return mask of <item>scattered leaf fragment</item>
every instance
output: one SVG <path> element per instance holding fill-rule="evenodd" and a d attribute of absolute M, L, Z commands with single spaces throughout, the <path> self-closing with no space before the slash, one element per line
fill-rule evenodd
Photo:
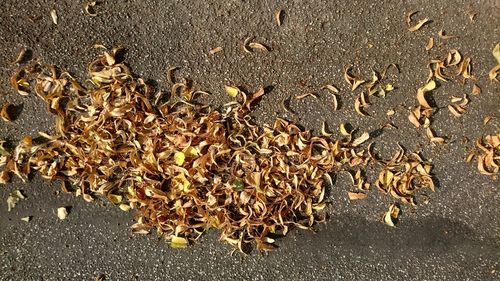
<path fill-rule="evenodd" d="M 498 72 L 500 71 L 500 64 L 498 64 L 498 65 L 491 69 L 488 74 L 490 80 L 493 81 L 500 82 L 497 79 Z"/>
<path fill-rule="evenodd" d="M 7 102 L 1 108 L 0 112 L 0 116 L 3 120 L 7 122 L 11 122 L 12 120 L 12 119 L 9 113 L 9 110 L 11 106 L 11 104 Z"/>
<path fill-rule="evenodd" d="M 344 69 L 344 78 L 351 86 L 351 91 L 355 91 L 360 85 L 366 82 L 365 80 L 359 79 L 349 73 L 351 67 L 348 67 Z"/>
<path fill-rule="evenodd" d="M 497 62 L 497 64 L 500 64 L 500 43 L 497 43 L 492 52 L 492 53 L 495 58 Z"/>
<path fill-rule="evenodd" d="M 339 92 L 338 88 L 330 84 L 328 84 L 324 86 L 320 89 L 326 89 L 333 93 L 339 93 Z"/>
<path fill-rule="evenodd" d="M 97 12 L 95 10 L 95 6 L 97 3 L 97 1 L 87 1 L 84 5 L 84 9 L 87 14 L 88 15 L 94 17 L 92 16 L 97 16 Z"/>
<path fill-rule="evenodd" d="M 311 92 L 307 92 L 307 93 L 299 95 L 295 97 L 298 100 L 300 100 L 310 96 L 311 97 L 315 98 L 316 99 L 318 98 L 315 94 Z"/>
<path fill-rule="evenodd" d="M 63 220 L 67 218 L 68 214 L 67 208 L 65 207 L 61 207 L 57 209 L 57 217 L 61 220 Z"/>
<path fill-rule="evenodd" d="M 428 40 L 428 41 L 425 47 L 425 50 L 428 51 L 432 49 L 434 45 L 434 40 L 431 36 Z"/>
<path fill-rule="evenodd" d="M 427 18 L 420 20 L 416 25 L 409 28 L 407 29 L 411 32 L 413 32 L 417 31 L 423 26 L 427 23 L 428 23 L 431 21 Z"/>
<path fill-rule="evenodd" d="M 425 93 L 426 93 L 436 88 L 436 84 L 434 80 L 431 80 L 424 86 L 418 89 L 417 94 L 417 99 L 420 105 L 421 106 L 425 108 L 431 108 L 425 97 Z"/>
<path fill-rule="evenodd" d="M 361 144 L 365 142 L 369 139 L 370 136 L 368 132 L 364 132 L 361 136 L 355 139 L 352 144 L 353 147 L 359 146 Z"/>
<path fill-rule="evenodd" d="M 32 216 L 29 216 L 21 218 L 21 220 L 25 222 L 29 222 L 32 218 Z"/>
<path fill-rule="evenodd" d="M 465 109 L 459 105 L 455 104 L 451 104 L 446 108 L 456 117 L 460 117 L 465 113 Z"/>
<path fill-rule="evenodd" d="M 269 52 L 269 48 L 263 44 L 261 43 L 256 42 L 252 42 L 247 45 L 250 47 L 250 48 L 266 52 Z"/>
<path fill-rule="evenodd" d="M 362 192 L 348 192 L 348 196 L 350 200 L 358 200 L 365 199 L 367 198 L 367 194 Z"/>
<path fill-rule="evenodd" d="M 484 116 L 483 123 L 484 125 L 488 124 L 493 118 L 492 116 L 486 116 L 485 118 Z"/>
<path fill-rule="evenodd" d="M 212 49 L 208 52 L 212 55 L 213 55 L 224 50 L 223 49 L 222 47 L 216 47 Z"/>
<path fill-rule="evenodd" d="M 283 10 L 277 10 L 275 13 L 275 19 L 277 26 L 281 26 L 283 18 L 282 19 L 284 12 L 283 14 Z"/>
<path fill-rule="evenodd" d="M 25 199 L 25 196 L 18 190 L 17 190 L 10 193 L 7 199 L 7 209 L 9 213 L 17 204 L 21 199 Z"/>
<path fill-rule="evenodd" d="M 400 209 L 395 204 L 391 204 L 388 209 L 388 210 L 384 215 L 384 223 L 392 227 L 395 227 L 395 222 L 396 222 L 399 215 Z"/>
<path fill-rule="evenodd" d="M 22 63 L 24 61 L 27 51 L 27 49 L 26 48 L 22 48 L 15 60 L 15 61 L 12 62 L 12 64 Z"/>
<path fill-rule="evenodd" d="M 50 12 L 53 23 L 56 25 L 58 24 L 58 18 L 57 11 L 54 9 L 52 9 L 51 12 Z"/>
<path fill-rule="evenodd" d="M 472 93 L 473 95 L 477 95 L 481 93 L 481 88 L 476 84 L 474 84 L 472 89 Z"/>

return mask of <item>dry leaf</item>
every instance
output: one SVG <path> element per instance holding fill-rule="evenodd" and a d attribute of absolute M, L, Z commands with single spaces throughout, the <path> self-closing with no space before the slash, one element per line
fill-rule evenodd
<path fill-rule="evenodd" d="M 9 114 L 9 109 L 11 106 L 11 104 L 7 102 L 1 108 L 0 112 L 0 116 L 3 120 L 7 122 L 11 122 L 12 120 L 11 116 Z"/>
<path fill-rule="evenodd" d="M 17 57 L 15 61 L 12 62 L 12 64 L 22 63 L 25 57 L 27 50 L 26 48 L 22 48 L 20 52 L 19 52 Z"/>
<path fill-rule="evenodd" d="M 86 13 L 90 16 L 97 16 L 97 14 L 94 8 L 97 3 L 96 1 L 87 1 L 84 6 L 84 9 Z"/>
<path fill-rule="evenodd" d="M 492 52 L 492 53 L 495 58 L 497 62 L 497 64 L 500 64 L 500 43 L 497 43 Z"/>
<path fill-rule="evenodd" d="M 349 73 L 349 71 L 351 67 L 347 67 L 349 68 L 345 68 L 344 73 L 344 78 L 351 86 L 351 91 L 353 91 L 357 89 L 361 84 L 365 83 L 365 80 L 362 80 L 355 77 Z"/>
<path fill-rule="evenodd" d="M 328 84 L 324 86 L 320 89 L 326 89 L 333 93 L 333 94 L 338 93 L 339 93 L 339 92 L 338 88 L 332 85 Z"/>
<path fill-rule="evenodd" d="M 355 110 L 359 115 L 364 116 L 368 115 L 367 113 L 362 110 L 362 102 L 361 100 L 362 94 L 355 99 L 355 103 L 354 104 Z"/>
<path fill-rule="evenodd" d="M 129 204 L 120 204 L 119 207 L 121 210 L 126 212 L 130 210 L 131 208 Z"/>
<path fill-rule="evenodd" d="M 421 106 L 425 108 L 431 108 L 431 107 L 428 103 L 425 97 L 425 93 L 426 93 L 436 88 L 436 84 L 434 80 L 431 80 L 424 86 L 418 89 L 417 94 L 417 99 L 420 105 Z"/>
<path fill-rule="evenodd" d="M 488 124 L 493 118 L 492 116 L 486 116 L 485 118 L 484 116 L 483 123 L 484 125 Z"/>
<path fill-rule="evenodd" d="M 420 127 L 420 124 L 419 119 L 415 114 L 413 111 L 411 111 L 408 117 L 409 121 L 416 127 Z"/>
<path fill-rule="evenodd" d="M 333 109 L 335 112 L 338 108 L 338 102 L 337 97 L 334 93 L 333 96 Z"/>
<path fill-rule="evenodd" d="M 174 161 L 177 166 L 182 166 L 184 164 L 185 160 L 185 154 L 182 152 L 176 152 L 174 155 Z"/>
<path fill-rule="evenodd" d="M 249 37 L 245 39 L 243 43 L 243 50 L 248 53 L 252 53 L 252 50 L 248 48 L 250 47 L 248 45 L 249 43 L 253 38 L 254 37 Z"/>
<path fill-rule="evenodd" d="M 449 66 L 457 65 L 462 61 L 462 57 L 459 51 L 455 49 L 454 49 L 449 52 L 446 60 L 446 64 Z"/>
<path fill-rule="evenodd" d="M 472 89 L 472 93 L 473 95 L 477 95 L 481 93 L 481 88 L 476 84 L 474 84 Z"/>
<path fill-rule="evenodd" d="M 488 75 L 490 80 L 493 81 L 499 82 L 496 77 L 497 77 L 498 73 L 500 70 L 500 64 L 499 64 L 490 70 Z"/>
<path fill-rule="evenodd" d="M 283 10 L 277 10 L 275 13 L 275 19 L 277 26 L 281 26 L 282 22 Z"/>
<path fill-rule="evenodd" d="M 326 122 L 324 122 L 323 121 L 322 126 L 321 134 L 326 137 L 330 137 L 332 134 L 327 132 L 326 129 Z"/>
<path fill-rule="evenodd" d="M 17 190 L 10 193 L 7 199 L 7 209 L 9 213 L 17 204 L 21 199 L 25 199 L 26 197 L 18 190 Z"/>
<path fill-rule="evenodd" d="M 360 192 L 348 192 L 348 196 L 350 200 L 358 200 L 365 199 L 367 198 L 367 194 Z"/>
<path fill-rule="evenodd" d="M 216 47 L 212 49 L 208 52 L 212 55 L 213 55 L 224 50 L 223 49 L 222 47 Z"/>
<path fill-rule="evenodd" d="M 179 69 L 181 68 L 178 67 L 170 67 L 167 71 L 167 81 L 171 84 L 175 84 L 176 82 L 175 83 L 174 72 Z"/>
<path fill-rule="evenodd" d="M 343 123 L 342 122 L 339 126 L 340 133 L 345 136 L 351 136 L 352 132 L 349 132 L 347 129 L 345 124 Z"/>
<path fill-rule="evenodd" d="M 188 246 L 188 242 L 187 239 L 173 235 L 171 238 L 171 244 L 170 244 L 172 248 L 185 248 Z"/>
<path fill-rule="evenodd" d="M 57 13 L 55 9 L 52 9 L 54 10 L 50 10 L 52 11 L 50 12 L 53 23 L 57 25 L 58 23 L 58 17 Z"/>
<path fill-rule="evenodd" d="M 260 51 L 268 52 L 270 51 L 268 47 L 263 44 L 256 42 L 252 42 L 248 44 L 249 47 L 253 49 L 262 50 Z"/>
<path fill-rule="evenodd" d="M 25 222 L 29 222 L 31 220 L 32 216 L 29 216 L 21 218 L 21 220 Z"/>
<path fill-rule="evenodd" d="M 66 219 L 68 215 L 68 211 L 67 211 L 66 207 L 61 207 L 57 209 L 57 215 L 60 220 L 62 220 Z"/>
<path fill-rule="evenodd" d="M 348 197 L 349 195 L 349 200 L 359 200 L 364 199 L 369 196 L 365 194 L 367 193 L 359 192 L 354 192 L 348 191 L 350 192 L 347 192 Z"/>
<path fill-rule="evenodd" d="M 434 40 L 431 36 L 428 40 L 428 41 L 425 47 L 425 50 L 428 51 L 432 49 L 434 45 Z"/>
<path fill-rule="evenodd" d="M 235 98 L 240 92 L 239 88 L 232 86 L 224 86 L 224 88 L 226 92 L 230 97 Z"/>
<path fill-rule="evenodd" d="M 122 202 L 123 197 L 120 195 L 112 194 L 108 194 L 108 197 L 109 201 L 113 203 L 114 204 L 118 204 Z"/>
<path fill-rule="evenodd" d="M 421 20 L 414 26 L 407 29 L 411 32 L 414 32 L 418 30 L 427 23 L 428 23 L 431 21 L 427 18 Z"/>
<path fill-rule="evenodd" d="M 361 136 L 355 139 L 352 144 L 353 147 L 359 146 L 361 144 L 365 142 L 369 139 L 370 136 L 368 132 L 364 132 Z"/>
<path fill-rule="evenodd" d="M 395 204 L 391 204 L 389 207 L 388 211 L 384 214 L 384 222 L 388 225 L 392 227 L 395 227 L 395 224 L 394 224 L 397 219 L 399 215 L 400 209 Z"/>
<path fill-rule="evenodd" d="M 465 113 L 465 109 L 459 105 L 453 104 L 449 104 L 448 107 L 449 111 L 456 117 L 460 117 Z"/>
<path fill-rule="evenodd" d="M 406 14 L 405 21 L 408 28 L 412 26 L 411 25 L 412 16 L 418 13 L 420 11 L 410 11 L 410 12 Z"/>
<path fill-rule="evenodd" d="M 310 96 L 316 99 L 318 98 L 314 93 L 310 92 L 300 95 L 296 96 L 295 98 L 298 100 L 300 100 Z"/>

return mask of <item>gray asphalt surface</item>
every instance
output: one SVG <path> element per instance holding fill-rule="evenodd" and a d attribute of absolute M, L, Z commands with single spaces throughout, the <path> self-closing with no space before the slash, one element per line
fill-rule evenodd
<path fill-rule="evenodd" d="M 252 90 L 262 86 L 274 86 L 252 113 L 259 124 L 271 124 L 275 117 L 289 118 L 318 134 L 324 120 L 331 129 L 346 121 L 362 131 L 374 131 L 391 121 L 400 129 L 384 129 L 376 139 L 376 150 L 386 157 L 395 152 L 397 141 L 410 150 L 422 150 L 424 156 L 435 164 L 434 172 L 439 184 L 437 191 L 429 195 L 429 202 L 415 207 L 404 206 L 397 228 L 390 228 L 381 223 L 381 216 L 392 199 L 372 190 L 367 200 L 348 202 L 346 191 L 354 189 L 346 175 L 339 175 L 329 195 L 328 222 L 317 227 L 317 232 L 296 230 L 278 242 L 280 250 L 264 255 L 253 251 L 249 256 L 229 255 L 232 248 L 217 241 L 217 232 L 211 232 L 186 250 L 174 250 L 153 235 L 133 236 L 128 228 L 133 222 L 132 215 L 103 202 L 90 204 L 69 195 L 57 194 L 58 185 L 35 176 L 26 185 L 15 179 L 12 184 L 0 187 L 0 280 L 92 280 L 99 275 L 105 276 L 105 280 L 458 280 L 500 280 L 500 240 L 499 181 L 478 173 L 475 167 L 464 162 L 466 151 L 481 134 L 499 132 L 500 94 L 498 84 L 491 83 L 484 78 L 496 62 L 490 52 L 500 40 L 500 1 L 282 1 L 102 1 L 96 8 L 98 16 L 89 18 L 83 11 L 81 1 L 0 0 L 0 80 L 1 102 L 10 101 L 18 108 L 14 123 L 0 123 L 0 138 L 14 144 L 24 135 L 50 129 L 51 119 L 35 96 L 20 97 L 8 86 L 8 79 L 16 67 L 10 64 L 23 46 L 33 51 L 32 57 L 47 63 L 62 66 L 82 79 L 86 78 L 86 66 L 97 54 L 93 44 L 125 46 L 127 61 L 135 73 L 155 81 L 160 88 L 166 86 L 165 70 L 172 66 L 181 66 L 181 74 L 192 79 L 197 87 L 214 93 L 209 101 L 216 107 L 231 99 L 223 92 L 223 84 L 237 84 Z M 473 84 L 443 83 L 433 94 L 434 101 L 442 108 L 433 116 L 436 134 L 448 137 L 448 145 L 431 147 L 421 132 L 407 121 L 408 108 L 415 105 L 415 92 L 427 79 L 427 62 L 453 48 L 472 58 L 473 72 L 483 93 L 472 97 L 467 113 L 457 120 L 445 108 L 452 95 L 459 96 L 469 92 Z M 396 89 L 385 98 L 374 98 L 367 111 L 373 117 L 360 117 L 353 110 L 354 95 L 342 77 L 344 66 L 353 65 L 353 72 L 370 79 L 372 67 L 380 71 L 391 63 L 399 64 L 402 73 L 391 77 Z M 316 99 L 291 100 L 290 106 L 297 116 L 285 112 L 280 105 L 283 99 L 317 89 L 328 82 L 341 88 L 341 110 L 332 112 L 328 94 L 323 93 Z M 416 19 L 427 17 L 433 22 L 414 33 L 406 31 L 404 13 L 419 9 Z M 460 38 L 448 39 L 443 47 L 426 52 L 424 48 L 428 38 L 442 29 Z M 272 52 L 247 54 L 242 49 L 243 40 L 250 35 L 271 47 Z M 10 190 L 21 189 L 26 196 L 11 212 L 7 212 L 6 200 Z M 71 206 L 69 219 L 59 221 L 54 210 L 62 206 Z M 274 21 L 274 13 L 278 8 L 285 11 L 284 23 L 279 28 Z M 50 12 L 53 7 L 58 11 L 59 25 L 52 24 Z M 224 51 L 212 56 L 209 50 L 219 45 Z M 488 115 L 495 117 L 489 124 L 483 126 L 482 119 Z M 390 119 L 385 113 L 393 108 L 397 113 Z M 29 224 L 19 219 L 26 216 L 34 216 Z M 475 21 L 470 21 L 469 13 L 476 13 Z"/>

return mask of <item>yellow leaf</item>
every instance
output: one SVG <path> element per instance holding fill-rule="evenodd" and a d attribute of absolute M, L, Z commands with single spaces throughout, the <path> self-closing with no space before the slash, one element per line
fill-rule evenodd
<path fill-rule="evenodd" d="M 394 175 L 390 170 L 386 170 L 384 176 L 384 185 L 386 185 L 387 186 L 391 184 L 393 179 Z"/>
<path fill-rule="evenodd" d="M 194 147 L 190 146 L 186 148 L 183 151 L 186 156 L 192 157 L 197 156 L 199 155 L 199 151 L 197 147 Z"/>
<path fill-rule="evenodd" d="M 131 209 L 130 205 L 126 204 L 120 204 L 119 207 L 121 210 L 126 212 L 130 210 Z"/>
<path fill-rule="evenodd" d="M 425 86 L 420 88 L 421 91 L 426 92 L 430 91 L 434 89 L 435 89 L 436 85 L 435 81 L 433 80 L 432 80 L 428 82 Z"/>
<path fill-rule="evenodd" d="M 228 95 L 234 98 L 235 97 L 237 96 L 240 91 L 237 87 L 229 86 L 225 86 L 225 90 Z"/>
<path fill-rule="evenodd" d="M 110 194 L 109 193 L 108 198 L 113 204 L 117 204 L 121 202 L 122 200 L 122 196 L 120 195 Z"/>
<path fill-rule="evenodd" d="M 188 242 L 187 239 L 180 237 L 176 236 L 172 236 L 171 239 L 171 244 L 170 244 L 172 248 L 186 248 L 188 246 Z"/>
<path fill-rule="evenodd" d="M 497 43 L 493 50 L 493 55 L 497 61 L 498 64 L 500 64 L 500 43 Z"/>
<path fill-rule="evenodd" d="M 60 220 L 62 220 L 66 219 L 68 215 L 68 211 L 67 211 L 66 207 L 61 207 L 57 209 L 57 215 Z"/>
<path fill-rule="evenodd" d="M 192 184 L 188 181 L 183 173 L 181 173 L 173 178 L 174 182 L 177 186 L 180 189 L 185 192 L 188 192 L 191 185 Z"/>
<path fill-rule="evenodd" d="M 185 161 L 185 154 L 182 152 L 176 152 L 174 155 L 174 160 L 175 164 L 179 166 L 183 165 L 183 164 Z"/>

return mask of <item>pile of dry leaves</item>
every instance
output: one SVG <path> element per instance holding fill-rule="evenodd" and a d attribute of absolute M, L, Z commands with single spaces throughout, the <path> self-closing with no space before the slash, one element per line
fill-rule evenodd
<path fill-rule="evenodd" d="M 52 67 L 45 68 L 39 65 L 24 66 L 11 77 L 11 84 L 20 95 L 29 95 L 33 90 L 45 103 L 48 111 L 56 117 L 52 134 L 39 132 L 44 141 L 36 142 L 29 136 L 24 137 L 12 152 L 1 150 L 2 182 L 7 182 L 13 173 L 24 181 L 34 169 L 48 180 L 60 180 L 64 191 L 72 192 L 90 202 L 98 196 L 106 198 L 124 211 L 136 210 L 136 222 L 132 228 L 134 233 L 148 233 L 152 229 L 170 241 L 173 247 L 183 247 L 212 227 L 221 230 L 221 239 L 243 250 L 245 243 L 254 242 L 259 251 L 275 248 L 274 238 L 284 235 L 293 227 L 307 228 L 324 219 L 325 179 L 329 178 L 328 173 L 348 169 L 362 169 L 374 158 L 369 150 L 361 147 L 370 139 L 368 132 L 356 138 L 343 127 L 341 140 L 315 136 L 284 119 L 277 119 L 272 127 L 260 127 L 254 124 L 249 114 L 254 104 L 266 92 L 262 88 L 248 95 L 236 87 L 226 86 L 226 92 L 235 100 L 224 106 L 222 113 L 196 101 L 196 96 L 207 93 L 193 89 L 185 79 L 175 80 L 169 70 L 169 79 L 172 83 L 171 96 L 166 102 L 161 92 L 154 92 L 144 79 L 133 76 L 129 68 L 114 58 L 119 49 L 113 49 L 98 58 L 89 65 L 90 79 L 85 87 L 69 74 Z M 389 161 L 376 160 L 383 168 L 375 186 L 403 202 L 413 204 L 413 197 L 420 188 L 433 188 L 431 166 L 414 153 L 406 157 L 402 149 Z M 359 184 L 360 194 L 369 188 L 369 184 Z"/>

